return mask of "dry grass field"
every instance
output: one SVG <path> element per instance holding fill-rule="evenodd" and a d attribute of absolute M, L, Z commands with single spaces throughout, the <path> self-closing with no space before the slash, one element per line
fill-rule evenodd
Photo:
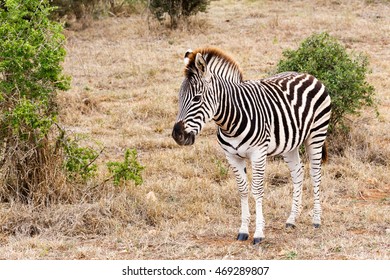
<path fill-rule="evenodd" d="M 66 31 L 67 40 L 65 70 L 72 78 L 72 90 L 60 94 L 61 124 L 69 130 L 87 137 L 84 143 L 106 148 L 99 159 L 99 176 L 83 186 L 73 186 L 82 189 L 85 194 L 77 203 L 65 203 L 39 208 L 14 203 L 0 204 L 0 259 L 390 259 L 390 1 L 326 0 L 277 1 L 223 0 L 211 2 L 208 13 L 198 15 L 189 22 L 172 31 L 147 18 L 145 14 L 122 18 L 108 18 L 93 22 L 90 27 L 79 31 Z M 307 171 L 305 179 L 302 211 L 295 230 L 285 230 L 285 222 L 290 209 L 292 186 L 287 166 L 277 158 L 269 159 L 266 171 L 266 187 L 263 210 L 266 221 L 266 238 L 260 246 L 254 246 L 249 242 L 235 241 L 240 222 L 240 201 L 234 177 L 217 142 L 215 126 L 210 123 L 196 140 L 195 146 L 179 147 L 170 136 L 177 112 L 177 95 L 183 76 L 183 55 L 187 49 L 205 46 L 217 46 L 235 58 L 247 79 L 263 78 L 274 71 L 284 49 L 297 47 L 302 40 L 313 33 L 326 31 L 340 40 L 350 51 L 363 52 L 369 56 L 372 72 L 367 79 L 376 88 L 379 118 L 372 109 L 365 110 L 361 116 L 351 118 L 352 132 L 344 139 L 328 139 L 329 146 L 337 146 L 340 151 L 329 154 L 329 161 L 323 168 L 322 192 L 323 224 L 319 230 L 311 226 L 312 191 Z M 107 161 L 122 160 L 125 148 L 137 148 L 140 162 L 145 166 L 143 185 L 135 186 L 131 183 L 118 187 L 109 182 L 102 183 L 109 175 L 105 165 Z M 251 198 L 252 220 L 250 234 L 254 232 L 254 202 Z"/>

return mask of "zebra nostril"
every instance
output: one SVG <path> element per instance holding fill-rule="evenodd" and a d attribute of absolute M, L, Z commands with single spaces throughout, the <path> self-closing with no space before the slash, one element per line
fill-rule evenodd
<path fill-rule="evenodd" d="M 181 140 L 183 138 L 184 134 L 184 125 L 182 121 L 181 121 L 179 122 L 178 122 L 174 125 L 172 133 L 172 137 L 176 140 Z"/>
<path fill-rule="evenodd" d="M 184 132 L 184 125 L 182 121 L 179 122 L 174 125 L 173 132 L 176 135 L 182 135 Z"/>

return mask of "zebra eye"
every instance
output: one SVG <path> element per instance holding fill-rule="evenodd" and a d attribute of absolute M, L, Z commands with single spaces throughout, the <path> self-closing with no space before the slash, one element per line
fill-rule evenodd
<path fill-rule="evenodd" d="M 194 102 L 199 102 L 201 99 L 201 95 L 195 95 L 192 100 Z"/>

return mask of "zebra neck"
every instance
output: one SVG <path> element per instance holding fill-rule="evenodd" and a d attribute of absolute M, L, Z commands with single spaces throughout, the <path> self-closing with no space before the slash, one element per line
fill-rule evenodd
<path fill-rule="evenodd" d="M 215 115 L 213 119 L 220 128 L 221 133 L 228 136 L 236 136 L 242 133 L 245 129 L 249 120 L 250 123 L 250 116 L 247 109 L 248 105 L 248 100 L 244 96 L 244 92 L 242 89 L 242 83 L 238 84 L 229 82 L 225 84 L 221 84 L 219 88 L 217 97 L 218 101 L 218 107 Z"/>
<path fill-rule="evenodd" d="M 231 83 L 241 83 L 243 79 L 242 77 L 242 73 L 241 72 L 236 64 L 221 58 L 217 56 L 217 57 L 213 58 L 212 57 L 208 63 L 210 71 L 218 80 L 223 81 L 228 84 Z"/>

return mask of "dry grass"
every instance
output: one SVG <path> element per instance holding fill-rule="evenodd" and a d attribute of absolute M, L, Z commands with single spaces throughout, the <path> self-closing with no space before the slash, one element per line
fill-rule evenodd
<path fill-rule="evenodd" d="M 69 130 L 86 135 L 106 148 L 100 160 L 100 173 L 96 181 L 81 186 L 83 195 L 78 203 L 53 205 L 47 208 L 35 208 L 14 203 L 2 204 L 0 208 L 0 258 L 5 259 L 390 259 L 390 174 L 389 170 L 390 152 L 390 37 L 390 5 L 385 1 L 212 1 L 208 14 L 197 15 L 189 24 L 176 31 L 168 30 L 153 22 L 148 25 L 145 16 L 133 16 L 129 18 L 108 18 L 96 22 L 84 31 L 68 31 L 66 70 L 73 77 L 72 90 L 61 95 L 61 121 Z M 362 116 L 351 120 L 354 128 L 344 141 L 343 156 L 331 153 L 329 163 L 324 167 L 322 189 L 323 227 L 316 231 L 311 225 L 312 195 L 308 177 L 305 181 L 302 213 L 294 230 L 288 231 L 283 228 L 290 208 L 292 189 L 286 165 L 277 159 L 270 159 L 267 168 L 264 210 L 266 221 L 266 240 L 259 246 L 234 241 L 240 222 L 240 203 L 233 174 L 226 174 L 227 163 L 216 141 L 214 126 L 210 123 L 198 138 L 195 146 L 182 148 L 176 145 L 170 136 L 177 109 L 177 95 L 183 75 L 182 56 L 187 49 L 208 45 L 218 46 L 236 58 L 247 79 L 263 77 L 273 71 L 283 49 L 297 47 L 299 42 L 314 32 L 326 31 L 340 39 L 349 49 L 368 53 L 373 71 L 368 80 L 376 87 L 380 115 L 377 119 L 372 111 L 363 112 Z M 145 167 L 143 185 L 136 187 L 131 184 L 120 188 L 108 184 L 99 184 L 107 175 L 104 162 L 122 159 L 125 148 L 137 148 L 140 161 Z"/>

